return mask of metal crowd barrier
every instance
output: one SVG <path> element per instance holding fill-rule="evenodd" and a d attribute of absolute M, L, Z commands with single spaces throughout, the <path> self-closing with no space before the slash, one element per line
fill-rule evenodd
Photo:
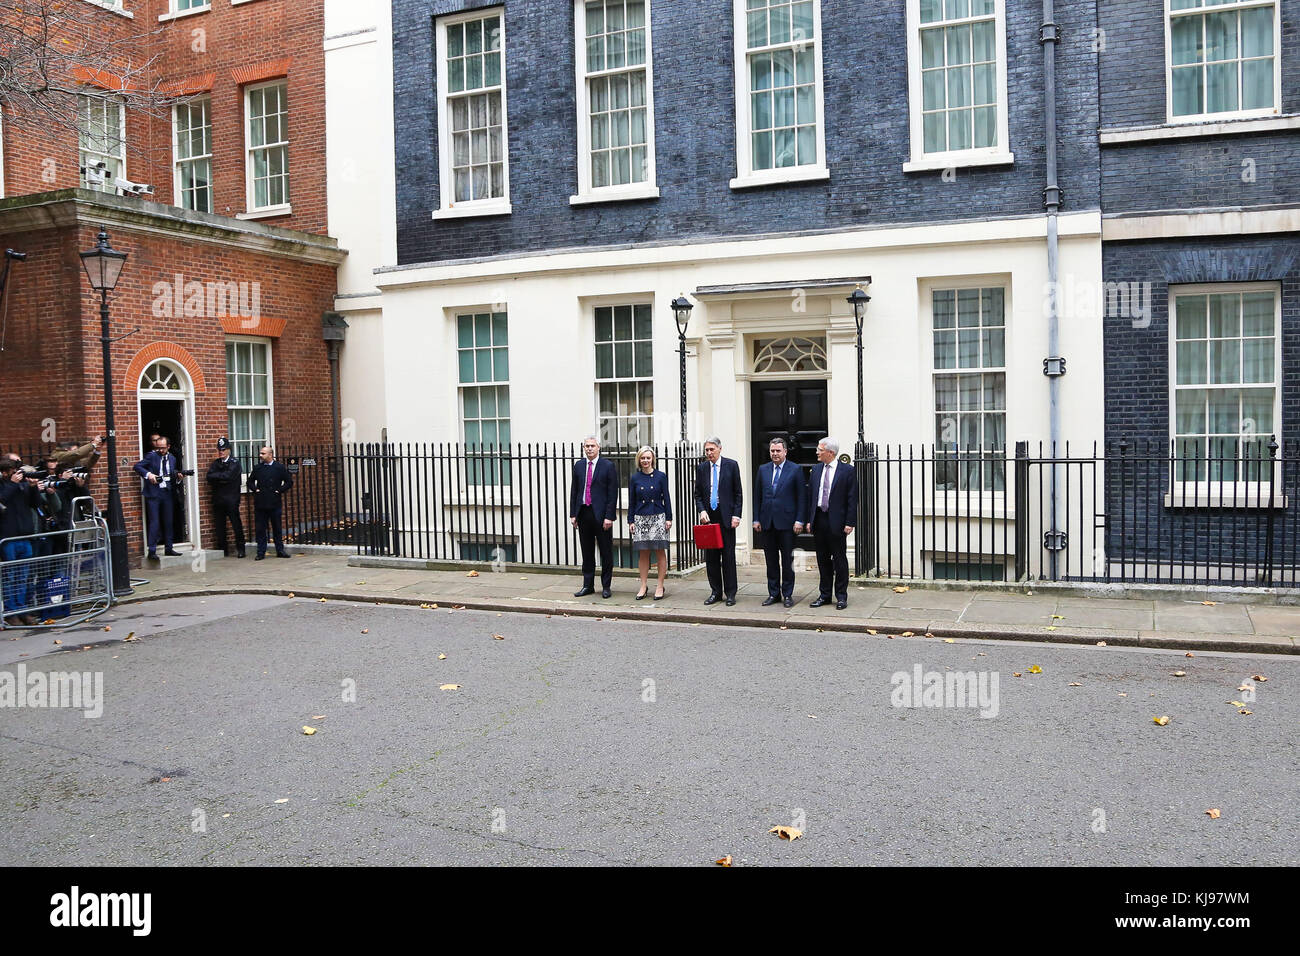
<path fill-rule="evenodd" d="M 70 529 L 0 540 L 0 628 L 29 627 L 66 627 L 80 624 L 106 611 L 112 604 L 111 550 L 107 525 L 89 497 L 76 498 L 72 504 L 74 519 Z M 9 623 L 8 618 L 18 615 L 36 615 L 40 621 L 35 626 Z M 3 560 L 4 555 L 22 551 L 24 556 Z M 9 548 L 12 543 L 27 544 L 29 548 Z"/>

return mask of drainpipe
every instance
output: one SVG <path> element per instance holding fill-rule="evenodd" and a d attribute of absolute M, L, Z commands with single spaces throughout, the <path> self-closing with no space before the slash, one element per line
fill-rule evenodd
<path fill-rule="evenodd" d="M 1051 506 L 1049 518 L 1050 528 L 1044 535 L 1044 545 L 1049 555 L 1049 570 L 1051 581 L 1059 578 L 1058 560 L 1067 543 L 1058 521 L 1064 516 L 1063 483 L 1059 479 L 1060 466 L 1055 461 L 1064 446 L 1061 433 L 1060 398 L 1060 379 L 1065 373 L 1065 359 L 1059 353 L 1059 308 L 1060 304 L 1058 218 L 1062 195 L 1057 180 L 1057 150 L 1056 89 L 1054 64 L 1056 48 L 1060 41 L 1060 28 L 1054 21 L 1054 0 L 1044 0 L 1040 42 L 1043 48 L 1044 66 L 1046 157 L 1046 184 L 1043 192 L 1047 221 L 1048 290 L 1047 303 L 1048 357 L 1044 359 L 1044 372 L 1049 382 L 1049 426 L 1050 456 L 1053 461 L 1050 474 Z"/>
<path fill-rule="evenodd" d="M 335 494 L 336 518 L 340 523 L 344 520 L 342 475 L 340 415 L 340 381 L 339 369 L 340 347 L 345 340 L 348 324 L 342 314 L 335 312 L 323 312 L 322 317 L 322 338 L 328 343 L 331 387 L 332 442 L 334 451 L 332 469 Z"/>

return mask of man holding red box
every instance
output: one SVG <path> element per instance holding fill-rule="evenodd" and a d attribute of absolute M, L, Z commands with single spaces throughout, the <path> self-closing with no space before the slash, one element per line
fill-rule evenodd
<path fill-rule="evenodd" d="M 737 580 L 735 550 L 737 529 L 740 523 L 743 506 L 743 494 L 739 467 L 736 461 L 721 457 L 721 440 L 715 436 L 706 440 L 704 445 L 705 459 L 697 465 L 694 497 L 700 524 L 717 524 L 721 531 L 722 548 L 706 550 L 706 568 L 712 594 L 703 602 L 711 606 L 724 596 L 728 607 L 736 604 Z"/>

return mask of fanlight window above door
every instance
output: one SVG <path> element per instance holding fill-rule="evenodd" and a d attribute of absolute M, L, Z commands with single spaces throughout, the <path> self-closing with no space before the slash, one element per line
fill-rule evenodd
<path fill-rule="evenodd" d="M 759 373 L 824 372 L 827 366 L 824 338 L 787 337 L 778 339 L 759 339 L 755 341 L 754 373 Z"/>
<path fill-rule="evenodd" d="M 170 366 L 160 361 L 152 364 L 145 371 L 141 379 L 139 389 L 141 391 L 182 391 L 184 386 L 176 371 Z"/>

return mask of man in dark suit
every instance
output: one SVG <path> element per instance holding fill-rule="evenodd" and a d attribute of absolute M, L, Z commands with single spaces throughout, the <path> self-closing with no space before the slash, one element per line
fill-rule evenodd
<path fill-rule="evenodd" d="M 216 549 L 225 552 L 227 545 L 226 525 L 228 519 L 233 529 L 238 559 L 246 556 L 244 531 L 240 511 L 242 468 L 238 459 L 231 453 L 229 440 L 223 436 L 217 442 L 219 457 L 210 464 L 206 477 L 210 487 Z"/>
<path fill-rule="evenodd" d="M 858 491 L 855 469 L 850 463 L 837 461 L 840 446 L 837 440 L 827 437 L 818 442 L 817 455 L 819 464 L 813 468 L 805 495 L 802 511 L 805 524 L 811 527 L 817 555 L 820 579 L 818 599 L 808 605 L 815 608 L 830 602 L 833 586 L 837 610 L 847 608 L 848 567 L 846 548 L 848 535 L 852 533 L 857 519 Z"/>
<path fill-rule="evenodd" d="M 723 544 L 722 550 L 712 549 L 706 550 L 706 568 L 712 594 L 703 602 L 707 605 L 715 604 L 724 594 L 728 607 L 736 604 L 737 582 L 735 552 L 736 534 L 743 508 L 743 496 L 739 466 L 735 460 L 721 458 L 721 441 L 717 436 L 707 439 L 704 445 L 705 459 L 697 465 L 694 497 L 700 524 L 715 523 L 720 525 Z"/>
<path fill-rule="evenodd" d="M 799 465 L 787 462 L 787 446 L 784 438 L 776 437 L 769 444 L 770 462 L 759 467 L 755 485 L 754 530 L 763 534 L 763 548 L 766 558 L 769 596 L 762 602 L 765 607 L 781 601 L 786 608 L 792 607 L 794 582 L 793 553 L 795 535 L 803 529 L 799 521 L 805 490 L 802 470 Z"/>
<path fill-rule="evenodd" d="M 282 494 L 292 487 L 292 476 L 284 465 L 275 460 L 273 450 L 267 445 L 260 449 L 260 461 L 250 472 L 247 482 L 247 489 L 254 495 L 255 522 L 257 549 L 256 561 L 264 559 L 267 545 L 267 527 L 270 523 L 277 557 L 285 558 L 291 557 L 284 548 L 281 522 Z"/>
<path fill-rule="evenodd" d="M 595 552 L 598 544 L 601 564 L 602 598 L 611 597 L 613 561 L 612 529 L 616 521 L 619 503 L 619 482 L 616 468 L 610 460 L 600 457 L 600 442 L 595 436 L 589 436 L 583 440 L 584 459 L 574 463 L 569 506 L 571 525 L 578 530 L 582 557 L 583 585 L 574 595 L 580 597 L 594 593 Z"/>
<path fill-rule="evenodd" d="M 160 437 L 154 449 L 132 467 L 143 480 L 143 493 L 148 521 L 148 559 L 155 559 L 158 540 L 162 537 L 166 555 L 175 556 L 180 554 L 173 549 L 173 527 L 174 485 L 181 480 L 183 475 L 193 475 L 194 471 L 182 472 L 170 450 L 167 437 Z"/>

